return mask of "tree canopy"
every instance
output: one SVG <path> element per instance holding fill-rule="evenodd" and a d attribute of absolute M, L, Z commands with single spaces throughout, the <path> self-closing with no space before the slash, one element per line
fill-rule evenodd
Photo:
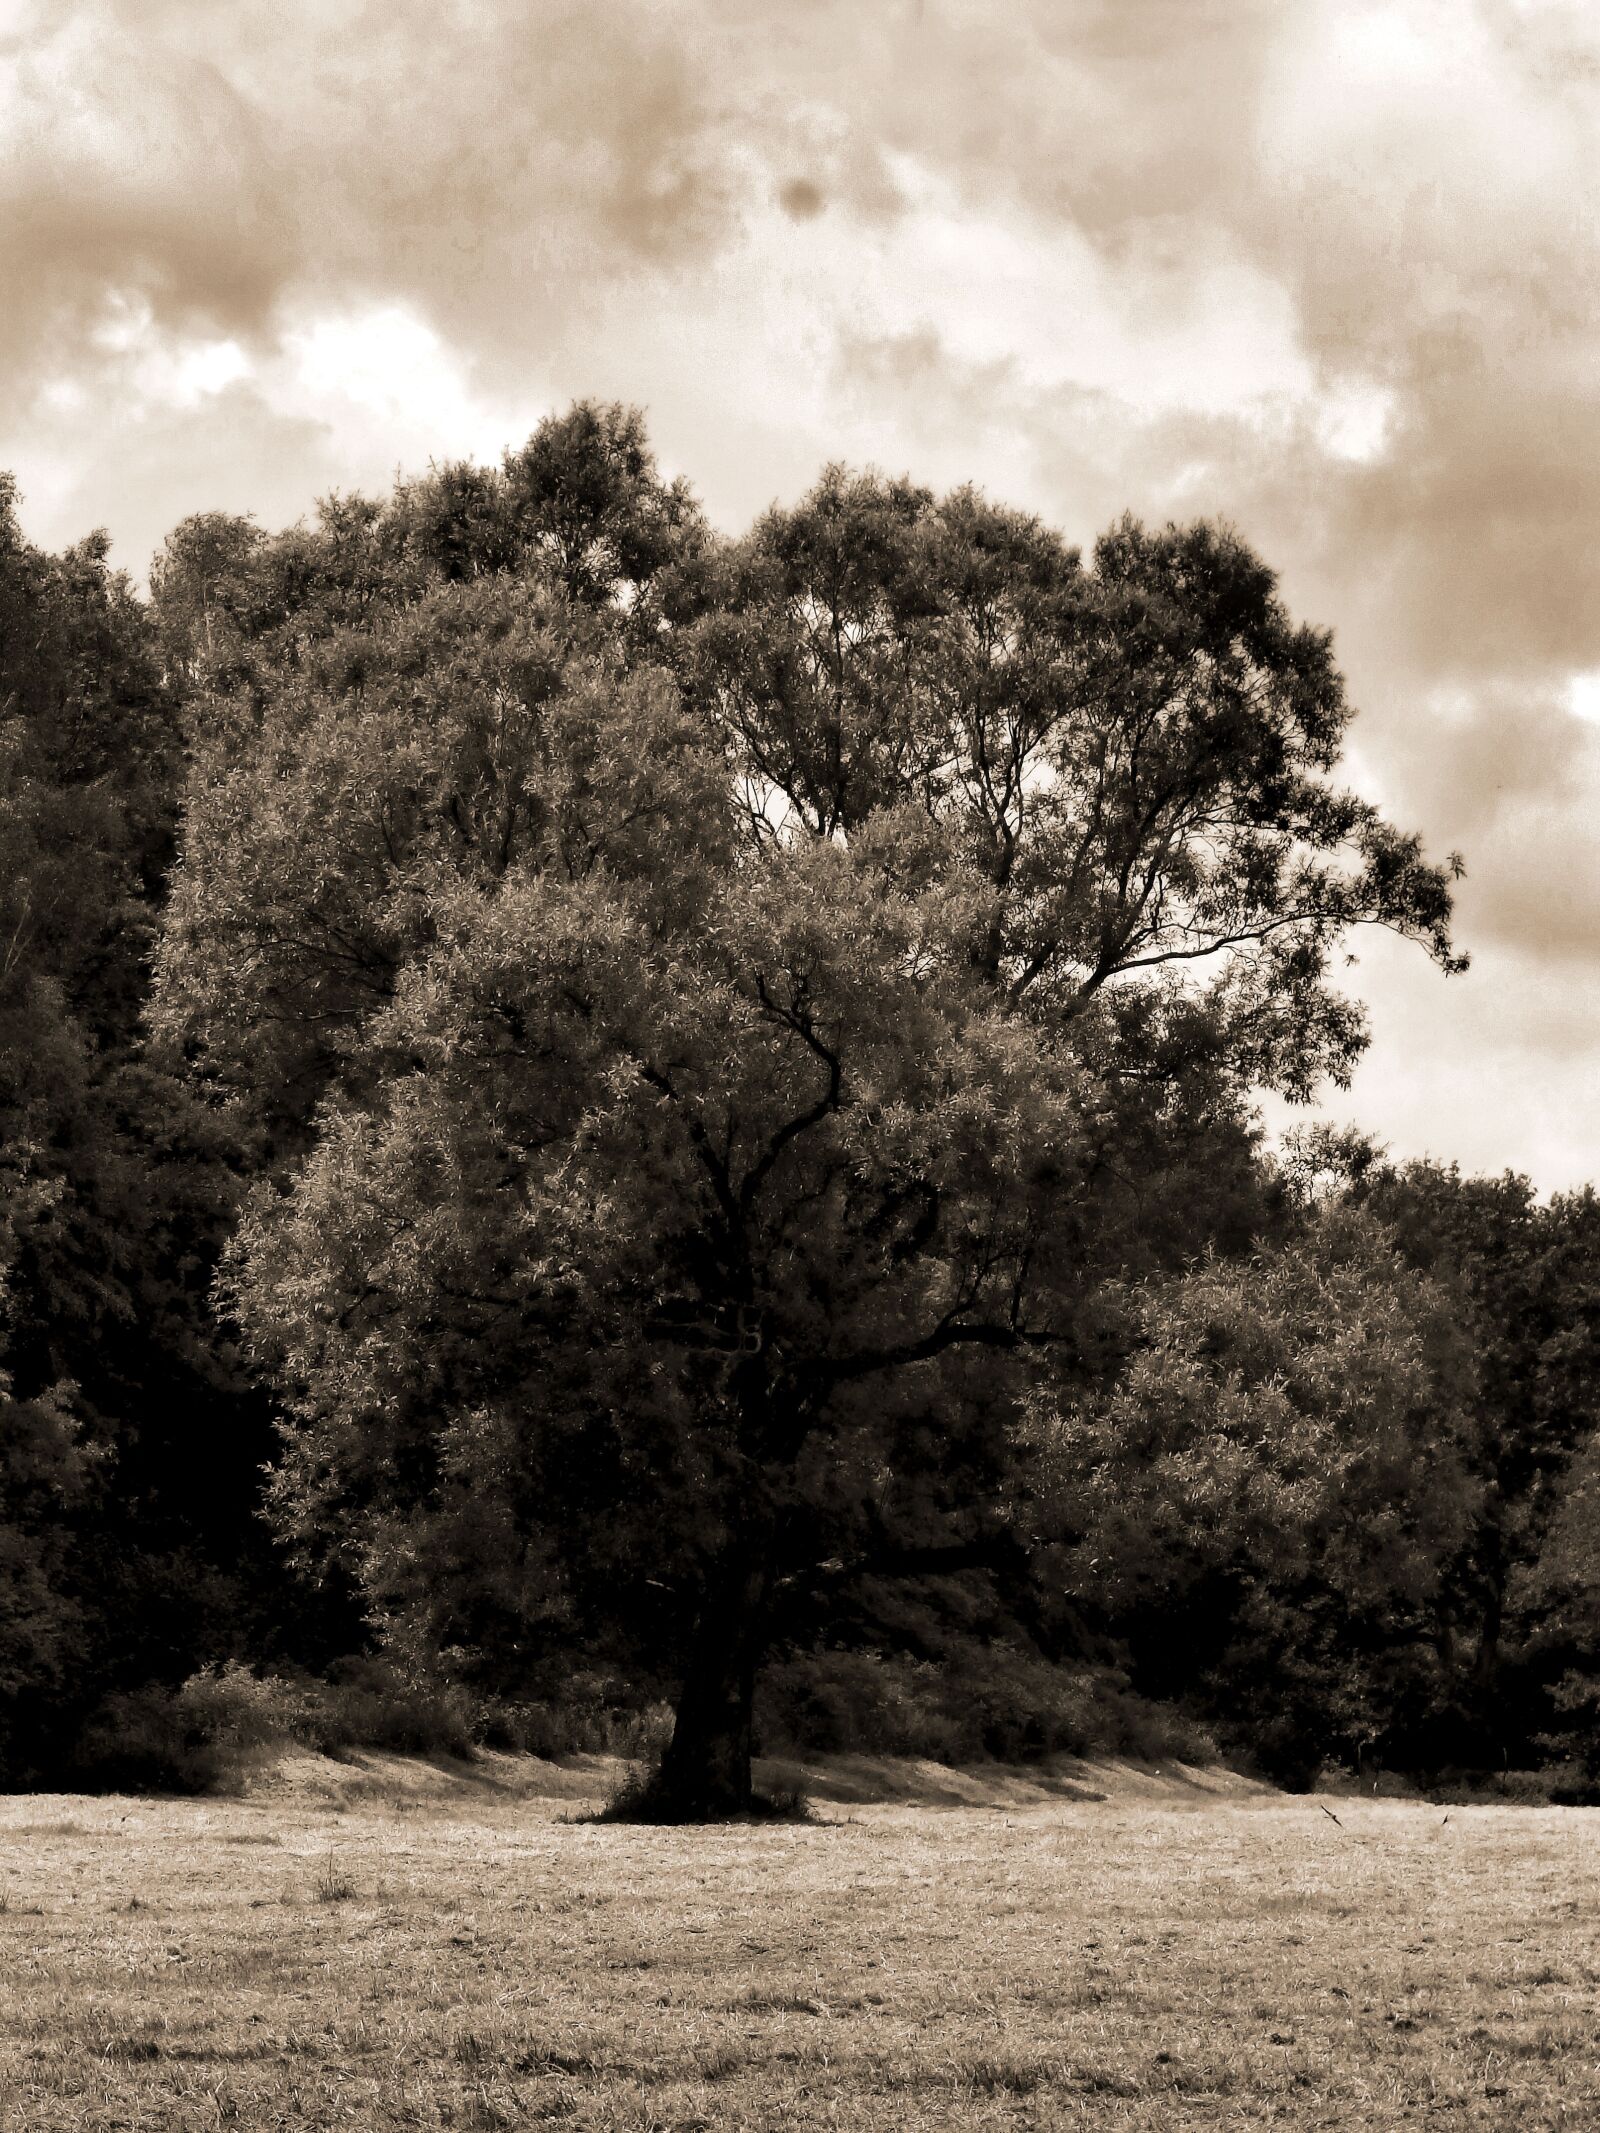
<path fill-rule="evenodd" d="M 157 575 L 157 623 L 187 673 L 193 755 L 181 856 L 157 962 L 156 1028 L 257 1147 L 260 1181 L 231 1251 L 229 1304 L 289 1404 L 273 1503 L 284 1532 L 344 1560 L 398 1640 L 515 1646 L 562 1622 L 648 1646 L 684 1683 L 662 1784 L 691 1813 L 748 1800 L 751 1680 L 786 1594 L 826 1574 L 991 1558 L 1017 1544 L 1030 1388 L 1091 1380 L 1105 1367 L 1107 1282 L 1172 1265 L 1230 1230 L 1254 1167 L 1249 1093 L 1347 1074 L 1363 1032 L 1329 972 L 1352 925 L 1392 927 L 1452 970 L 1449 874 L 1334 780 L 1346 709 L 1327 634 L 1290 623 L 1266 567 L 1225 529 L 1115 527 L 1086 563 L 1040 523 L 981 499 L 831 470 L 802 503 L 721 544 L 650 460 L 633 417 L 580 407 L 493 472 L 453 469 L 272 540 L 215 520 L 179 529 Z"/>
<path fill-rule="evenodd" d="M 101 536 L 52 558 L 23 538 L 9 483 L 0 485 L 0 1781 L 25 1774 L 123 1666 L 156 1669 L 176 1654 L 198 1657 L 190 1632 L 198 1592 L 228 1590 L 222 1563 L 267 1554 L 243 1475 L 271 1449 L 264 1411 L 253 1412 L 215 1339 L 208 1294 L 230 1197 L 213 1125 L 174 1078 L 143 1057 L 141 1020 L 165 880 L 174 853 L 183 771 L 180 725 L 147 610 L 109 565 Z"/>
<path fill-rule="evenodd" d="M 1448 1696 L 1448 1652 L 1440 1633 L 1455 1565 L 1468 1543 L 1476 1507 L 1473 1343 L 1445 1291 L 1407 1266 L 1391 1235 L 1365 1210 L 1332 1201 L 1287 1243 L 1230 1264 L 1214 1259 L 1138 1293 L 1130 1357 L 1110 1384 L 1038 1403 L 1036 1425 L 1067 1587 L 1133 1644 L 1147 1686 L 1197 1696 L 1225 1738 L 1247 1739 L 1275 1774 L 1308 1781 L 1328 1759 L 1355 1760 Z"/>

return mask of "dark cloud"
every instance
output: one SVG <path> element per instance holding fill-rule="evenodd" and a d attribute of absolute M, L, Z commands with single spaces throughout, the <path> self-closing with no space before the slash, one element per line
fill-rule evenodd
<path fill-rule="evenodd" d="M 826 206 L 826 195 L 820 186 L 810 179 L 799 177 L 786 180 L 778 189 L 778 199 L 785 212 L 797 221 L 810 220 L 821 214 Z"/>
<path fill-rule="evenodd" d="M 1382 459 L 1346 483 L 1347 547 L 1388 583 L 1398 642 L 1429 670 L 1462 678 L 1522 671 L 1539 675 L 1600 664 L 1600 560 L 1593 534 L 1600 517 L 1600 375 L 1574 375 L 1577 337 L 1556 357 L 1503 328 L 1493 342 L 1462 336 L 1429 345 L 1416 372 L 1404 381 L 1393 443 Z M 1586 354 L 1595 337 L 1587 332 L 1580 343 Z"/>

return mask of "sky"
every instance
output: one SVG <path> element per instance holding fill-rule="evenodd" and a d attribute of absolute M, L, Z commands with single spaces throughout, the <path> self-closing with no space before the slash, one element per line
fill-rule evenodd
<path fill-rule="evenodd" d="M 102 525 L 137 579 L 166 531 L 189 511 L 226 508 L 285 525 L 331 489 L 378 489 L 437 458 L 493 457 L 578 396 L 641 404 L 664 469 L 685 476 L 728 532 L 841 458 L 946 487 L 969 479 L 1088 542 L 1126 509 L 1152 521 L 1224 517 L 1272 564 L 1296 616 L 1331 628 L 1355 706 L 1346 775 L 1437 855 L 1464 854 L 1458 930 L 1473 967 L 1449 980 L 1402 942 L 1357 939 L 1349 981 L 1368 1004 L 1374 1041 L 1351 1089 L 1325 1101 L 1402 1155 L 1524 1171 L 1548 1191 L 1600 1176 L 1600 12 L 1584 0 L 270 0 L 0 0 L 0 463 L 19 477 L 27 532 L 55 547 Z"/>

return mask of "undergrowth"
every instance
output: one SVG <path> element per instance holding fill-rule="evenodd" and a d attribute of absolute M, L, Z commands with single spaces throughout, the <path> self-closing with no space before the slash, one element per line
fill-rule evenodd
<path fill-rule="evenodd" d="M 413 1675 L 381 1657 L 344 1661 L 323 1678 L 297 1672 L 258 1672 L 236 1661 L 208 1667 L 176 1687 L 152 1686 L 107 1697 L 81 1734 L 70 1780 L 82 1789 L 200 1794 L 228 1789 L 262 1756 L 296 1746 L 336 1758 L 365 1749 L 472 1758 L 483 1748 L 555 1758 L 582 1753 L 622 1757 L 647 1772 L 657 1766 L 672 1720 L 665 1704 L 631 1698 L 625 1682 L 575 1673 L 563 1693 L 538 1701 L 483 1696 L 439 1676 Z M 772 1659 L 761 1678 L 756 1711 L 758 1754 L 791 1758 L 850 1753 L 921 1758 L 952 1765 L 990 1759 L 1019 1764 L 1053 1752 L 1209 1762 L 1219 1757 L 1215 1741 L 1182 1712 L 1141 1699 L 1113 1669 L 1062 1666 L 1012 1644 L 974 1641 L 936 1661 L 868 1650 L 792 1651 Z M 615 1821 L 683 1821 L 682 1805 L 657 1798 L 649 1777 L 635 1774 L 605 1811 Z M 776 1800 L 751 1811 L 759 1819 L 795 1819 L 796 1803 Z"/>

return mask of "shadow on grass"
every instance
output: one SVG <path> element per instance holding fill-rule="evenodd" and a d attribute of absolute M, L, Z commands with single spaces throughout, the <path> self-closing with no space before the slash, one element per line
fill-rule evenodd
<path fill-rule="evenodd" d="M 755 1793 L 745 1805 L 734 1807 L 688 1798 L 663 1784 L 658 1769 L 634 1768 L 598 1809 L 561 1818 L 569 1823 L 584 1825 L 702 1826 L 779 1824 L 833 1827 L 816 1816 L 806 1795 L 797 1788 L 775 1788 L 766 1793 Z"/>

